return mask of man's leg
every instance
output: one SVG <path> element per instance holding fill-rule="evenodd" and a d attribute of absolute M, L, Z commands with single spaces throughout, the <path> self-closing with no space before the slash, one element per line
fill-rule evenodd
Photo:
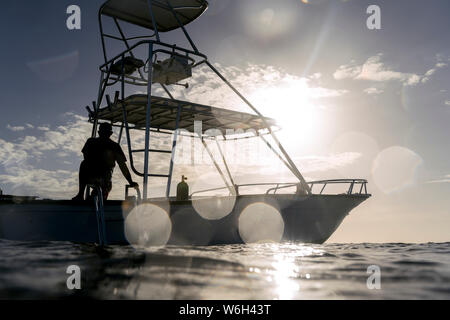
<path fill-rule="evenodd" d="M 110 175 L 109 177 L 104 177 L 106 178 L 102 179 L 101 189 L 102 187 L 103 200 L 106 201 L 112 189 L 112 183 Z"/>
<path fill-rule="evenodd" d="M 86 161 L 82 161 L 79 172 L 79 190 L 78 194 L 71 200 L 84 200 L 84 193 L 88 182 L 89 176 L 89 172 L 88 170 Z"/>

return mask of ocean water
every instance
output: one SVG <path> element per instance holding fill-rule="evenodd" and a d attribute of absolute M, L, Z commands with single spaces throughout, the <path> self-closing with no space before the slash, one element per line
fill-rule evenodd
<path fill-rule="evenodd" d="M 336 299 L 450 299 L 450 243 L 402 244 L 334 244 L 314 245 L 294 243 L 211 246 L 207 247 L 189 247 L 171 246 L 150 248 L 114 247 L 100 248 L 94 245 L 49 242 L 27 243 L 0 240 L 0 299 L 43 299 L 76 298 L 111 299 L 153 299 L 162 300 L 185 299 L 251 300 Z M 81 273 L 81 290 L 69 290 L 66 283 L 69 276 L 66 272 L 70 265 L 79 266 Z M 378 266 L 373 269 L 368 270 L 369 266 Z"/>

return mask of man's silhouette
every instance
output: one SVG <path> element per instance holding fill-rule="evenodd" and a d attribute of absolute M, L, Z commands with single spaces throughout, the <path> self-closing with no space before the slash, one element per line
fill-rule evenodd
<path fill-rule="evenodd" d="M 82 151 L 85 160 L 80 164 L 79 179 L 79 191 L 77 195 L 73 200 L 83 200 L 85 189 L 88 184 L 94 184 L 100 186 L 102 190 L 104 200 L 106 200 L 112 188 L 112 176 L 116 161 L 122 173 L 132 187 L 138 188 L 138 184 L 133 181 L 130 173 L 126 164 L 126 158 L 119 144 L 110 139 L 113 132 L 111 124 L 105 123 L 101 123 L 98 132 L 100 137 L 88 139 Z"/>

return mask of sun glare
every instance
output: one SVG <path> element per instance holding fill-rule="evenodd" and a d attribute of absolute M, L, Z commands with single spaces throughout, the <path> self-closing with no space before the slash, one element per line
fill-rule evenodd
<path fill-rule="evenodd" d="M 260 109 L 264 115 L 275 119 L 282 130 L 280 135 L 286 143 L 293 144 L 297 146 L 304 146 L 314 142 L 315 132 L 318 127 L 318 107 L 312 102 L 311 93 L 307 83 L 303 81 L 295 81 L 294 83 L 277 87 L 271 87 L 260 89 L 252 94 L 251 99 Z"/>

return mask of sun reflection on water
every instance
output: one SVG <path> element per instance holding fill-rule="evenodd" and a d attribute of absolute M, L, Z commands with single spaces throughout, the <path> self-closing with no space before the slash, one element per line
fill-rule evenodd
<path fill-rule="evenodd" d="M 310 272 L 302 272 L 301 259 L 302 258 L 314 255 L 318 256 L 323 255 L 323 251 L 307 245 L 275 244 L 270 244 L 272 252 L 282 252 L 271 256 L 271 269 L 266 271 L 266 279 L 272 286 L 277 299 L 284 300 L 294 299 L 301 294 L 301 290 L 300 281 L 306 281 L 312 278 Z M 261 269 L 254 267 L 248 271 L 260 274 L 264 273 Z"/>
<path fill-rule="evenodd" d="M 275 258 L 277 261 L 271 264 L 275 271 L 271 271 L 273 282 L 276 284 L 275 291 L 279 299 L 283 300 L 292 299 L 295 295 L 300 289 L 300 286 L 295 278 L 297 278 L 300 271 L 300 269 L 294 262 L 294 258 L 288 258 L 281 256 L 276 256 Z"/>

